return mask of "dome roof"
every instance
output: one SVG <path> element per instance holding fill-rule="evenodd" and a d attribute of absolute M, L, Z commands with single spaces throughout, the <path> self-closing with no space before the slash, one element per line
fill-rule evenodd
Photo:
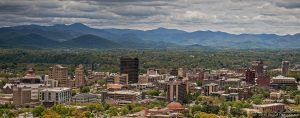
<path fill-rule="evenodd" d="M 180 110 L 185 108 L 178 102 L 172 102 L 170 103 L 166 106 L 166 107 L 171 110 Z"/>

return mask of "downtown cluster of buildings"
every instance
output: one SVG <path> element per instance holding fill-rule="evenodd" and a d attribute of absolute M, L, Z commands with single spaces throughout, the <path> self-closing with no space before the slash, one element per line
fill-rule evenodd
<path fill-rule="evenodd" d="M 279 92 L 282 87 L 289 87 L 297 89 L 298 83 L 295 78 L 287 77 L 289 72 L 289 62 L 286 61 L 282 62 L 282 75 L 272 78 L 267 75 L 264 68 L 264 64 L 262 60 L 254 61 L 249 68 L 232 71 L 224 69 L 216 70 L 211 70 L 199 68 L 187 69 L 180 68 L 176 69 L 171 69 L 166 73 L 161 73 L 159 69 L 149 68 L 145 74 L 139 74 L 139 60 L 136 58 L 121 57 L 120 60 L 120 70 L 118 73 L 100 72 L 87 72 L 81 64 L 75 70 L 75 75 L 71 77 L 68 73 L 68 68 L 59 65 L 55 65 L 49 68 L 48 75 L 40 76 L 36 75 L 33 69 L 30 69 L 24 77 L 17 79 L 13 79 L 3 87 L 3 93 L 0 97 L 0 102 L 5 103 L 9 102 L 14 104 L 18 107 L 33 107 L 41 103 L 47 106 L 51 106 L 55 104 L 68 104 L 72 101 L 81 103 L 88 102 L 94 102 L 98 101 L 120 105 L 129 104 L 133 102 L 139 102 L 145 104 L 149 103 L 149 101 L 164 100 L 170 103 L 164 108 L 145 109 L 143 115 L 131 114 L 132 116 L 149 117 L 177 117 L 188 111 L 182 104 L 192 102 L 187 98 L 188 94 L 197 92 L 206 96 L 223 97 L 229 100 L 243 100 L 251 97 L 251 89 L 256 86 L 267 87 L 272 90 L 272 95 Z M 285 105 L 280 103 L 274 103 L 276 104 L 258 105 L 252 106 L 256 112 L 263 112 L 267 110 L 276 111 L 281 111 L 285 109 Z M 72 89 L 75 90 L 85 86 L 91 87 L 91 92 L 72 95 Z M 154 96 L 146 95 L 146 90 L 159 90 L 161 94 Z M 97 84 L 99 80 L 107 82 L 104 86 Z"/>
<path fill-rule="evenodd" d="M 72 89 L 80 88 L 80 87 L 95 83 L 99 78 L 104 77 L 104 73 L 93 73 L 88 79 L 85 73 L 83 65 L 79 65 L 79 66 L 75 71 L 75 76 L 68 76 L 68 68 L 64 67 L 60 65 L 55 65 L 49 68 L 48 76 L 47 74 L 42 76 L 36 75 L 34 69 L 29 69 L 26 75 L 21 78 L 17 78 L 9 79 L 9 82 L 5 84 L 2 89 L 3 94 L 0 97 L 0 103 L 12 103 L 19 107 L 33 107 L 37 105 L 42 103 L 46 106 L 51 106 L 55 104 L 66 104 L 71 102 L 72 98 Z"/>

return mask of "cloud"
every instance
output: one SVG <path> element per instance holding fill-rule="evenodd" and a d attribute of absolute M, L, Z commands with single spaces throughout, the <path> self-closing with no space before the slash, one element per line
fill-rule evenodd
<path fill-rule="evenodd" d="M 64 23 L 69 24 L 79 22 L 84 23 L 92 27 L 103 28 L 111 27 L 116 28 L 152 29 L 158 27 L 175 28 L 190 31 L 202 30 L 223 31 L 233 33 L 266 33 L 287 34 L 291 34 L 300 32 L 300 8 L 300 2 L 297 0 L 217 0 L 24 0 L 20 1 L 8 0 L 0 0 L 0 26 L 11 26 L 27 24 L 32 24 L 51 25 L 59 23 Z"/>
<path fill-rule="evenodd" d="M 276 4 L 278 7 L 282 7 L 288 9 L 299 9 L 300 7 L 300 1 L 298 0 L 286 0 L 284 1 L 280 1 L 276 2 Z"/>

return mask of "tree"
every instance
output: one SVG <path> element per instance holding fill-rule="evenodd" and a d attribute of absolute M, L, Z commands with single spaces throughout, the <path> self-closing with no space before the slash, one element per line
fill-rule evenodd
<path fill-rule="evenodd" d="M 80 87 L 80 92 L 82 93 L 86 93 L 90 92 L 90 88 L 86 86 L 82 87 Z"/>
<path fill-rule="evenodd" d="M 46 110 L 46 108 L 42 105 L 40 105 L 36 107 L 32 110 L 32 114 L 36 117 L 42 116 L 43 114 Z"/>
<path fill-rule="evenodd" d="M 59 114 L 52 110 L 46 110 L 45 114 L 41 117 L 44 118 L 61 118 L 61 116 Z"/>
<path fill-rule="evenodd" d="M 132 113 L 138 112 L 144 109 L 144 107 L 140 106 L 136 107 L 135 106 L 132 110 L 131 109 Z"/>
<path fill-rule="evenodd" d="M 253 95 L 251 98 L 253 102 L 253 104 L 262 104 L 263 100 L 263 95 L 261 94 L 255 94 L 257 95 Z"/>
<path fill-rule="evenodd" d="M 81 113 L 80 116 L 82 118 L 94 118 L 94 114 L 92 112 L 88 111 L 85 111 Z"/>
<path fill-rule="evenodd" d="M 118 109 L 115 107 L 110 107 L 109 109 L 105 111 L 105 115 L 106 114 L 110 116 L 117 116 L 118 114 Z"/>
<path fill-rule="evenodd" d="M 288 104 L 289 103 L 287 99 L 289 98 L 286 96 L 283 97 L 283 102 L 284 104 Z"/>
<path fill-rule="evenodd" d="M 194 114 L 197 112 L 201 111 L 202 109 L 201 105 L 193 105 L 191 108 L 191 113 Z"/>
<path fill-rule="evenodd" d="M 197 82 L 197 86 L 202 86 L 203 82 L 202 80 L 198 80 Z"/>
<path fill-rule="evenodd" d="M 75 109 L 77 108 L 71 107 L 66 106 L 64 105 L 60 104 L 58 105 L 54 105 L 52 108 L 53 111 L 57 113 L 63 117 L 72 116 L 74 116 L 77 110 Z"/>
<path fill-rule="evenodd" d="M 105 85 L 107 83 L 103 78 L 102 80 L 98 80 L 97 83 L 101 86 Z"/>
<path fill-rule="evenodd" d="M 160 93 L 161 92 L 157 89 L 152 89 L 154 90 L 147 90 L 146 93 L 148 95 L 154 96 L 158 96 Z"/>
<path fill-rule="evenodd" d="M 295 101 L 298 106 L 300 103 L 300 95 L 296 95 L 295 97 Z"/>
<path fill-rule="evenodd" d="M 129 111 L 127 107 L 122 107 L 120 110 L 120 114 L 123 115 L 125 115 L 129 113 Z"/>

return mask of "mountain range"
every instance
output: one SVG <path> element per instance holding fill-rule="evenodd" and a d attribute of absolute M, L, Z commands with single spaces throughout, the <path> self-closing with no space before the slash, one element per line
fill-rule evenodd
<path fill-rule="evenodd" d="M 70 24 L 72 25 L 58 24 L 51 26 L 30 25 L 26 25 L 10 27 L 4 27 L 0 28 L 0 47 L 7 48 L 155 48 L 178 47 L 197 47 L 201 48 L 205 47 L 218 48 L 240 48 L 244 49 L 263 48 L 300 48 L 300 34 L 289 35 L 263 34 L 232 34 L 224 32 L 202 31 L 189 32 L 181 30 L 175 29 L 160 28 L 149 30 L 119 29 L 112 28 L 100 29 L 92 28 L 80 23 Z"/>

